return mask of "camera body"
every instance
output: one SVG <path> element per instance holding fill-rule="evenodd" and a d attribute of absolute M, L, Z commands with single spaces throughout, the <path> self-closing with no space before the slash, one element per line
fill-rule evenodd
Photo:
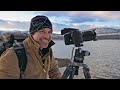
<path fill-rule="evenodd" d="M 96 38 L 96 34 L 95 30 L 90 31 L 86 31 L 82 32 L 78 30 L 80 29 L 70 28 L 63 28 L 65 29 L 61 30 L 61 35 L 64 35 L 64 40 L 66 45 L 75 44 L 76 47 L 80 47 L 81 46 L 81 42 L 82 43 L 85 41 L 89 41 L 94 40 L 95 42 Z"/>

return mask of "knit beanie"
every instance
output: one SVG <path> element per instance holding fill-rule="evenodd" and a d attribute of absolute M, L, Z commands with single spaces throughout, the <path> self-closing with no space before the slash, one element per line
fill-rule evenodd
<path fill-rule="evenodd" d="M 34 17 L 31 19 L 30 27 L 29 32 L 30 30 L 30 34 L 33 34 L 38 31 L 42 29 L 43 28 L 50 28 L 52 32 L 52 24 L 48 17 L 44 16 L 40 16 L 38 15 Z"/>

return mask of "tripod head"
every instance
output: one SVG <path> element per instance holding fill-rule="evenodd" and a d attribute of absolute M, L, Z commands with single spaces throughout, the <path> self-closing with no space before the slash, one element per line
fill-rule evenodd
<path fill-rule="evenodd" d="M 85 50 L 82 50 L 79 46 L 78 49 L 75 50 L 74 62 L 79 63 L 83 63 L 84 57 L 85 56 L 89 56 L 90 54 L 90 52 Z"/>

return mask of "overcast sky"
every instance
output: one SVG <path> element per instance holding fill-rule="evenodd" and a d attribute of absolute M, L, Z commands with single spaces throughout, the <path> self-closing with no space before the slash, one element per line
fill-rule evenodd
<path fill-rule="evenodd" d="M 32 18 L 37 15 L 46 15 L 51 21 L 53 25 L 53 28 L 55 33 L 60 33 L 60 31 L 64 28 L 68 27 L 77 28 L 81 30 L 86 29 L 88 29 L 96 27 L 105 27 L 120 28 L 120 11 L 0 11 L 0 30 L 29 30 L 30 22 L 31 18 Z"/>

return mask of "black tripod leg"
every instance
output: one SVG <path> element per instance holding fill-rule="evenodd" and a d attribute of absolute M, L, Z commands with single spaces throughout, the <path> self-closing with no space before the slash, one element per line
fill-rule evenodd
<path fill-rule="evenodd" d="M 69 79 L 73 79 L 75 74 L 76 68 L 77 67 L 72 67 L 72 71 L 71 69 Z"/>
<path fill-rule="evenodd" d="M 68 66 L 63 73 L 62 77 L 60 78 L 63 79 L 67 79 L 68 75 L 69 76 L 71 69 L 70 71 L 71 67 L 69 66 Z"/>
<path fill-rule="evenodd" d="M 75 66 L 76 70 L 75 71 L 75 75 L 78 75 L 79 66 Z"/>
<path fill-rule="evenodd" d="M 85 64 L 83 64 L 83 71 L 85 78 L 86 79 L 90 79 L 91 77 L 88 66 Z"/>

